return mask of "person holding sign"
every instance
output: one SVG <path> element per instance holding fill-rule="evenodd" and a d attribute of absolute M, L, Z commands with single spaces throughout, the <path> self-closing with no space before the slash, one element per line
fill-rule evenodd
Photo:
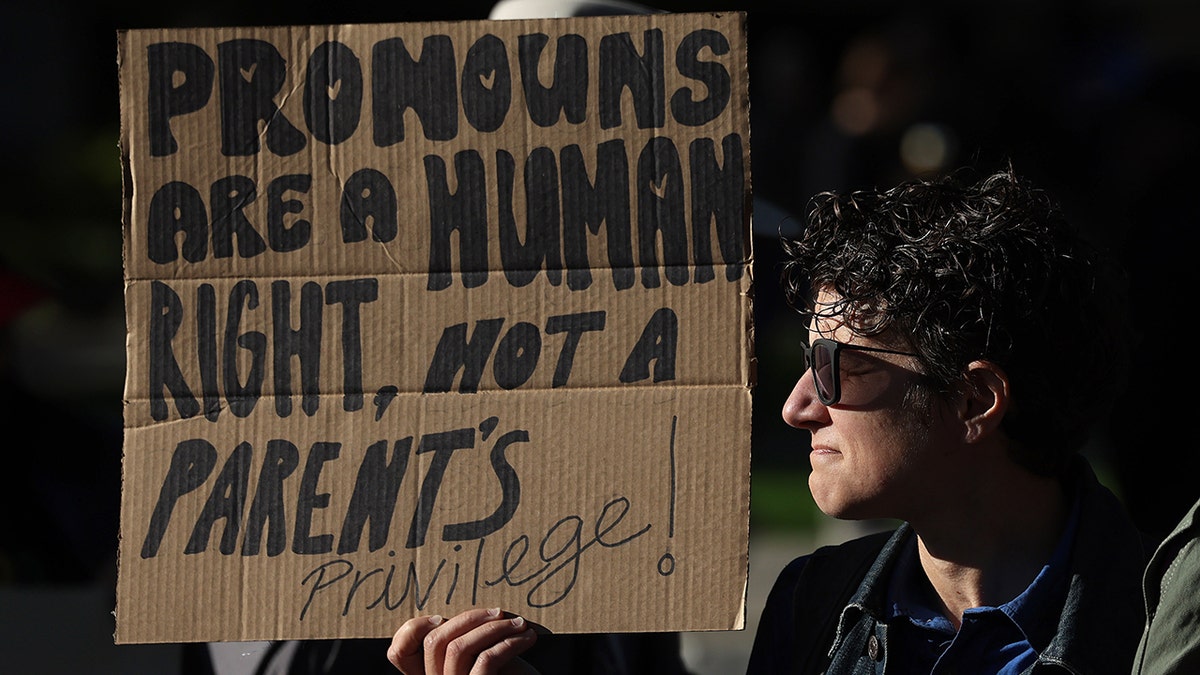
<path fill-rule="evenodd" d="M 1117 285 L 1097 252 L 1072 228 L 1048 195 L 1017 176 L 1011 167 L 972 183 L 961 174 L 878 192 L 818 195 L 803 236 L 785 244 L 789 258 L 783 275 L 790 302 L 810 318 L 805 371 L 782 409 L 787 423 L 811 433 L 811 494 L 824 513 L 844 519 L 888 518 L 904 521 L 894 532 L 876 534 L 796 559 L 780 573 L 762 616 L 749 667 L 750 672 L 929 673 L 1128 672 L 1144 622 L 1139 579 L 1152 547 L 1079 451 L 1120 390 L 1126 340 Z"/>
<path fill-rule="evenodd" d="M 835 518 L 902 520 L 894 531 L 874 534 L 798 558 L 781 571 L 764 609 L 748 667 L 748 673 L 1023 673 L 1042 668 L 1072 672 L 1128 672 L 1144 622 L 1140 577 L 1154 543 L 1137 529 L 1116 497 L 1100 483 L 1080 450 L 1118 392 L 1125 362 L 1121 294 L 1100 255 L 1068 224 L 1053 200 L 1008 169 L 972 182 L 961 172 L 884 191 L 817 195 L 803 236 L 787 242 L 784 278 L 790 302 L 810 318 L 805 370 L 782 409 L 786 422 L 811 434 L 811 489 L 818 507 Z M 452 672 L 528 672 L 520 657 L 538 638 L 520 618 L 480 608 L 447 620 L 420 616 L 403 624 L 394 637 L 388 657 L 406 675 Z"/>

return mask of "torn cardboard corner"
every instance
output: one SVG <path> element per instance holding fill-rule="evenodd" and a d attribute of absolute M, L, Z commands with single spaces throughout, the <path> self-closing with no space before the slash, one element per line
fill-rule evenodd
<path fill-rule="evenodd" d="M 412 616 L 498 605 L 557 632 L 722 630 L 742 628 L 747 577 L 751 392 L 753 376 L 749 138 L 744 15 L 734 13 L 625 16 L 521 21 L 123 31 L 119 34 L 128 359 L 116 639 L 117 643 L 384 637 Z"/>

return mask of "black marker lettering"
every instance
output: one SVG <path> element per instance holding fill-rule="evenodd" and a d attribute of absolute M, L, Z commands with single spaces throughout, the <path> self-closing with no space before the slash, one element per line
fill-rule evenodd
<path fill-rule="evenodd" d="M 361 113 L 363 90 L 363 76 L 359 59 L 349 47 L 337 41 L 327 41 L 317 46 L 309 58 L 304 93 L 304 110 L 307 127 L 317 140 L 330 145 L 336 145 L 350 138 L 358 126 Z"/>
<path fill-rule="evenodd" d="M 321 554 L 330 552 L 332 548 L 333 535 L 326 533 L 311 536 L 312 516 L 314 510 L 328 508 L 331 494 L 317 492 L 321 472 L 326 462 L 337 459 L 342 444 L 334 442 L 317 442 L 311 447 L 302 477 L 298 499 L 295 529 L 292 545 L 293 552 L 299 554 Z"/>
<path fill-rule="evenodd" d="M 153 263 L 164 264 L 174 262 L 179 256 L 180 250 L 176 248 L 176 234 L 184 233 L 182 252 L 184 260 L 194 263 L 204 260 L 207 256 L 208 238 L 208 214 L 202 196 L 195 188 L 181 181 L 172 181 L 159 188 L 151 199 L 147 216 L 147 256 Z"/>
<path fill-rule="evenodd" d="M 457 450 L 473 448 L 475 431 L 472 427 L 455 430 L 422 435 L 416 454 L 434 453 L 421 487 L 417 508 L 414 513 L 405 548 L 417 548 L 424 544 L 444 474 L 453 453 Z"/>
<path fill-rule="evenodd" d="M 394 239 L 398 231 L 398 199 L 392 184 L 384 174 L 374 169 L 365 168 L 353 173 L 344 186 L 340 209 L 340 220 L 342 231 L 342 242 L 349 243 L 365 241 L 369 229 L 373 242 L 388 242 Z"/>
<path fill-rule="evenodd" d="M 235 284 L 230 293 L 226 324 L 223 359 L 223 378 L 226 388 L 226 395 L 231 412 L 238 417 L 247 417 L 253 410 L 262 394 L 262 387 L 265 377 L 268 338 L 263 332 L 254 331 L 238 334 L 244 308 L 253 310 L 258 307 L 259 301 L 257 285 L 252 280 L 243 280 Z M 239 371 L 239 363 L 242 359 L 249 362 L 249 371 L 243 385 Z M 248 358 L 243 358 L 238 353 L 240 349 L 246 351 Z"/>
<path fill-rule="evenodd" d="M 368 547 L 370 551 L 380 550 L 386 544 L 401 484 L 406 473 L 413 437 L 408 437 L 395 442 L 389 461 L 387 457 L 388 441 L 379 441 L 369 447 L 360 465 L 351 499 L 343 524 L 338 546 L 338 554 L 352 553 L 358 550 L 363 529 L 367 521 L 371 523 Z"/>
<path fill-rule="evenodd" d="M 273 362 L 276 412 L 281 417 L 288 417 L 292 411 L 292 361 L 297 358 L 300 364 L 302 399 L 302 410 L 310 417 L 316 413 L 320 402 L 319 382 L 321 359 L 321 343 L 323 320 L 322 290 L 318 283 L 310 281 L 303 284 L 301 291 L 299 327 L 291 328 L 291 282 L 280 280 L 272 283 L 272 318 L 274 343 Z"/>
<path fill-rule="evenodd" d="M 248 490 L 252 453 L 251 444 L 243 442 L 234 449 L 215 481 L 209 497 L 195 525 L 191 536 L 184 550 L 185 554 L 203 553 L 207 548 L 213 528 L 218 520 L 224 520 L 225 524 L 219 546 L 220 553 L 228 555 L 235 551 Z"/>
<path fill-rule="evenodd" d="M 546 334 L 567 333 L 557 362 L 552 384 L 552 388 L 558 388 L 566 385 L 572 369 L 575 354 L 584 332 L 603 331 L 606 320 L 606 311 L 594 311 L 582 313 L 554 316 L 548 318 L 546 328 Z"/>
<path fill-rule="evenodd" d="M 141 558 L 155 558 L 168 527 L 173 510 L 180 497 L 195 490 L 207 480 L 217 462 L 217 451 L 209 442 L 199 439 L 192 439 L 179 442 L 174 452 L 157 500 L 141 550 Z"/>
<path fill-rule="evenodd" d="M 745 234 L 743 226 L 745 205 L 743 156 L 741 137 L 731 133 L 723 141 L 724 168 L 716 160 L 715 145 L 711 139 L 698 139 L 692 142 L 690 150 L 692 185 L 691 195 L 695 281 L 702 284 L 713 279 L 712 259 L 709 223 L 715 225 L 720 252 L 725 262 L 726 281 L 734 281 L 742 277 L 746 267 L 743 260 Z"/>
<path fill-rule="evenodd" d="M 169 42 L 149 45 L 147 49 L 148 85 L 148 132 L 151 157 L 169 156 L 178 150 L 178 146 L 170 127 L 170 118 L 201 110 L 211 97 L 214 74 L 214 62 L 203 49 L 191 43 Z"/>
<path fill-rule="evenodd" d="M 281 176 L 271 181 L 267 188 L 268 200 L 267 227 L 269 245 L 273 251 L 284 253 L 299 250 L 311 241 L 311 223 L 304 219 L 297 219 L 289 226 L 285 221 L 286 214 L 295 214 L 303 212 L 304 204 L 298 199 L 284 197 L 286 192 L 308 193 L 312 184 L 312 177 L 308 174 L 292 174 Z"/>
<path fill-rule="evenodd" d="M 363 394 L 361 305 L 378 300 L 378 280 L 373 278 L 342 280 L 329 282 L 326 287 L 326 305 L 340 305 L 342 317 L 341 328 L 342 359 L 343 363 L 343 411 L 350 412 L 361 410 L 363 406 Z"/>
<path fill-rule="evenodd" d="M 459 388 L 460 393 L 472 393 L 477 392 L 484 368 L 499 335 L 504 318 L 477 321 L 469 341 L 467 337 L 467 323 L 462 323 L 447 327 L 439 341 L 429 368 L 423 388 L 424 393 L 450 392 L 456 374 L 461 369 L 463 373 Z"/>
<path fill-rule="evenodd" d="M 571 124 L 582 124 L 586 119 L 586 109 L 588 85 L 588 49 L 586 41 L 582 36 L 571 34 L 560 36 L 557 41 L 552 85 L 548 87 L 542 84 L 538 72 L 538 65 L 549 39 L 548 35 L 537 33 L 519 36 L 518 48 L 523 89 L 530 120 L 539 127 L 554 127 L 562 116 Z"/>
<path fill-rule="evenodd" d="M 444 526 L 442 537 L 444 541 L 456 541 L 480 539 L 497 531 L 510 521 L 520 504 L 521 492 L 519 476 L 506 457 L 507 448 L 514 443 L 529 443 L 529 433 L 524 430 L 516 430 L 505 433 L 498 439 L 490 454 L 490 461 L 501 489 L 501 502 L 490 516 L 474 521 Z"/>
<path fill-rule="evenodd" d="M 390 38 L 374 44 L 372 59 L 372 93 L 375 146 L 388 147 L 405 139 L 404 113 L 410 107 L 416 112 L 422 124 L 425 138 L 432 141 L 445 141 L 453 139 L 458 133 L 457 96 L 454 49 L 450 36 L 435 35 L 424 38 L 419 61 L 412 58 L 402 38 Z"/>
<path fill-rule="evenodd" d="M 148 367 L 151 417 L 158 422 L 168 418 L 168 409 L 163 393 L 164 388 L 169 392 L 181 417 L 190 418 L 199 412 L 200 406 L 186 382 L 172 348 L 173 340 L 183 321 L 182 304 L 177 294 L 165 283 L 155 280 L 151 282 L 151 299 L 149 309 L 149 363 Z"/>
<path fill-rule="evenodd" d="M 650 377 L 650 361 L 655 361 L 653 381 L 657 382 L 675 379 L 675 360 L 678 338 L 678 317 L 672 309 L 665 307 L 656 311 L 649 321 L 626 361 L 619 378 L 622 383 L 629 383 L 644 380 Z"/>
<path fill-rule="evenodd" d="M 618 290 L 630 288 L 634 283 L 629 184 L 629 170 L 624 139 L 616 139 L 597 146 L 597 163 L 594 182 L 589 178 L 582 153 L 578 145 L 567 146 L 561 150 L 564 254 L 567 270 L 567 285 L 572 290 L 585 290 L 592 282 L 588 255 L 587 232 L 598 235 L 602 224 L 606 227 L 608 258 L 614 286 Z"/>
<path fill-rule="evenodd" d="M 254 39 L 234 39 L 218 45 L 219 79 L 221 107 L 222 153 L 227 156 L 244 156 L 256 154 L 260 149 L 260 122 L 266 126 L 262 134 L 270 151 L 282 157 L 297 153 L 306 146 L 306 136 L 288 121 L 274 101 L 274 97 L 280 92 L 287 75 L 287 65 L 275 46 L 268 42 Z"/>
<path fill-rule="evenodd" d="M 426 156 L 424 162 L 430 207 L 430 252 L 428 290 L 443 290 L 452 284 L 452 253 L 450 247 L 450 234 L 456 230 L 458 234 L 460 263 L 465 288 L 481 286 L 487 280 L 487 248 L 488 240 L 485 171 L 482 159 L 476 150 L 465 150 L 453 156 L 458 190 L 452 194 L 449 187 L 444 159 L 435 155 Z"/>
<path fill-rule="evenodd" d="M 561 284 L 562 270 L 559 235 L 560 211 L 557 161 L 553 151 L 544 146 L 532 150 L 524 165 L 525 214 L 524 243 L 518 230 L 513 208 L 514 173 L 515 163 L 511 153 L 501 150 L 496 153 L 499 203 L 499 234 L 501 261 L 508 282 L 515 287 L 522 287 L 532 282 L 544 265 L 548 280 L 555 286 Z"/>
<path fill-rule="evenodd" d="M 216 421 L 220 413 L 220 393 L 217 375 L 218 371 L 218 361 L 215 288 L 210 284 L 204 283 L 197 288 L 196 324 L 197 352 L 203 397 L 203 412 L 208 421 Z"/>
<path fill-rule="evenodd" d="M 496 131 L 502 126 L 512 100 L 512 79 L 504 42 L 494 35 L 488 34 L 480 37 L 469 48 L 463 65 L 461 79 L 463 112 L 468 123 L 478 131 L 488 133 Z"/>
<path fill-rule="evenodd" d="M 257 191 L 255 182 L 246 176 L 232 175 L 217 180 L 211 185 L 210 202 L 212 214 L 212 245 L 214 258 L 229 258 L 233 256 L 233 239 L 237 239 L 238 255 L 243 258 L 251 258 L 265 251 L 267 247 L 266 243 L 245 215 L 242 210 L 257 199 Z"/>
<path fill-rule="evenodd" d="M 686 126 L 700 126 L 718 118 L 726 109 L 731 98 L 732 87 L 730 72 L 718 61 L 700 61 L 699 56 L 703 49 L 708 48 L 713 55 L 721 56 L 730 52 L 730 45 L 727 38 L 720 32 L 702 29 L 693 32 L 683 39 L 676 50 L 676 67 L 681 75 L 697 80 L 707 88 L 707 97 L 695 101 L 693 91 L 687 87 L 677 90 L 671 99 L 672 118 Z"/>
<path fill-rule="evenodd" d="M 497 385 L 506 390 L 515 389 L 528 381 L 537 367 L 541 351 L 541 336 L 538 327 L 528 322 L 517 322 L 508 330 L 497 348 L 493 366 L 493 374 Z"/>
<path fill-rule="evenodd" d="M 242 551 L 243 556 L 257 555 L 260 549 L 263 530 L 267 527 L 267 555 L 273 557 L 286 551 L 287 520 L 283 497 L 284 482 L 299 465 L 299 450 L 293 443 L 280 439 L 271 439 L 268 443 L 258 481 L 255 496 L 248 515 Z"/>
<path fill-rule="evenodd" d="M 621 100 L 623 91 L 628 88 L 631 92 L 638 129 L 661 128 L 665 124 L 664 61 L 664 36 L 659 28 L 644 31 L 642 52 L 640 56 L 629 33 L 610 34 L 601 38 L 599 49 L 599 117 L 602 129 L 611 129 L 622 126 Z"/>
<path fill-rule="evenodd" d="M 637 183 L 639 260 L 642 270 L 643 287 L 656 289 L 659 285 L 657 249 L 660 233 L 666 277 L 671 284 L 678 286 L 686 284 L 689 276 L 688 267 L 687 231 L 684 215 L 684 177 L 679 157 L 673 141 L 664 137 L 655 137 L 648 142 L 639 157 Z"/>

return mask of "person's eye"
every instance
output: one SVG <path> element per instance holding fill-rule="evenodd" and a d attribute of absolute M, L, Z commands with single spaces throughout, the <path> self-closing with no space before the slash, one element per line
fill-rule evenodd
<path fill-rule="evenodd" d="M 868 358 L 864 358 L 864 355 L 856 352 L 847 351 L 843 352 L 840 364 L 840 375 L 847 376 L 861 375 L 876 369 L 878 364 Z"/>
<path fill-rule="evenodd" d="M 843 353 L 840 365 L 840 376 L 844 379 L 851 381 L 877 375 L 884 370 L 885 362 L 873 355 L 849 351 Z"/>
<path fill-rule="evenodd" d="M 864 378 L 871 374 L 872 369 L 864 368 L 851 368 L 843 367 L 840 372 L 841 379 L 845 382 L 852 382 L 856 380 Z"/>

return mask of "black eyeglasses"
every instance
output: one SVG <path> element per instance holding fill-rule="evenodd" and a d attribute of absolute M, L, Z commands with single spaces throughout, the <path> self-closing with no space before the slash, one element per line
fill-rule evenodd
<path fill-rule="evenodd" d="M 803 353 L 807 366 L 811 368 L 818 400 L 827 407 L 838 403 L 841 397 L 839 355 L 842 350 L 882 353 L 919 357 L 914 353 L 842 343 L 831 339 L 821 338 L 812 341 L 811 345 L 802 345 Z"/>

